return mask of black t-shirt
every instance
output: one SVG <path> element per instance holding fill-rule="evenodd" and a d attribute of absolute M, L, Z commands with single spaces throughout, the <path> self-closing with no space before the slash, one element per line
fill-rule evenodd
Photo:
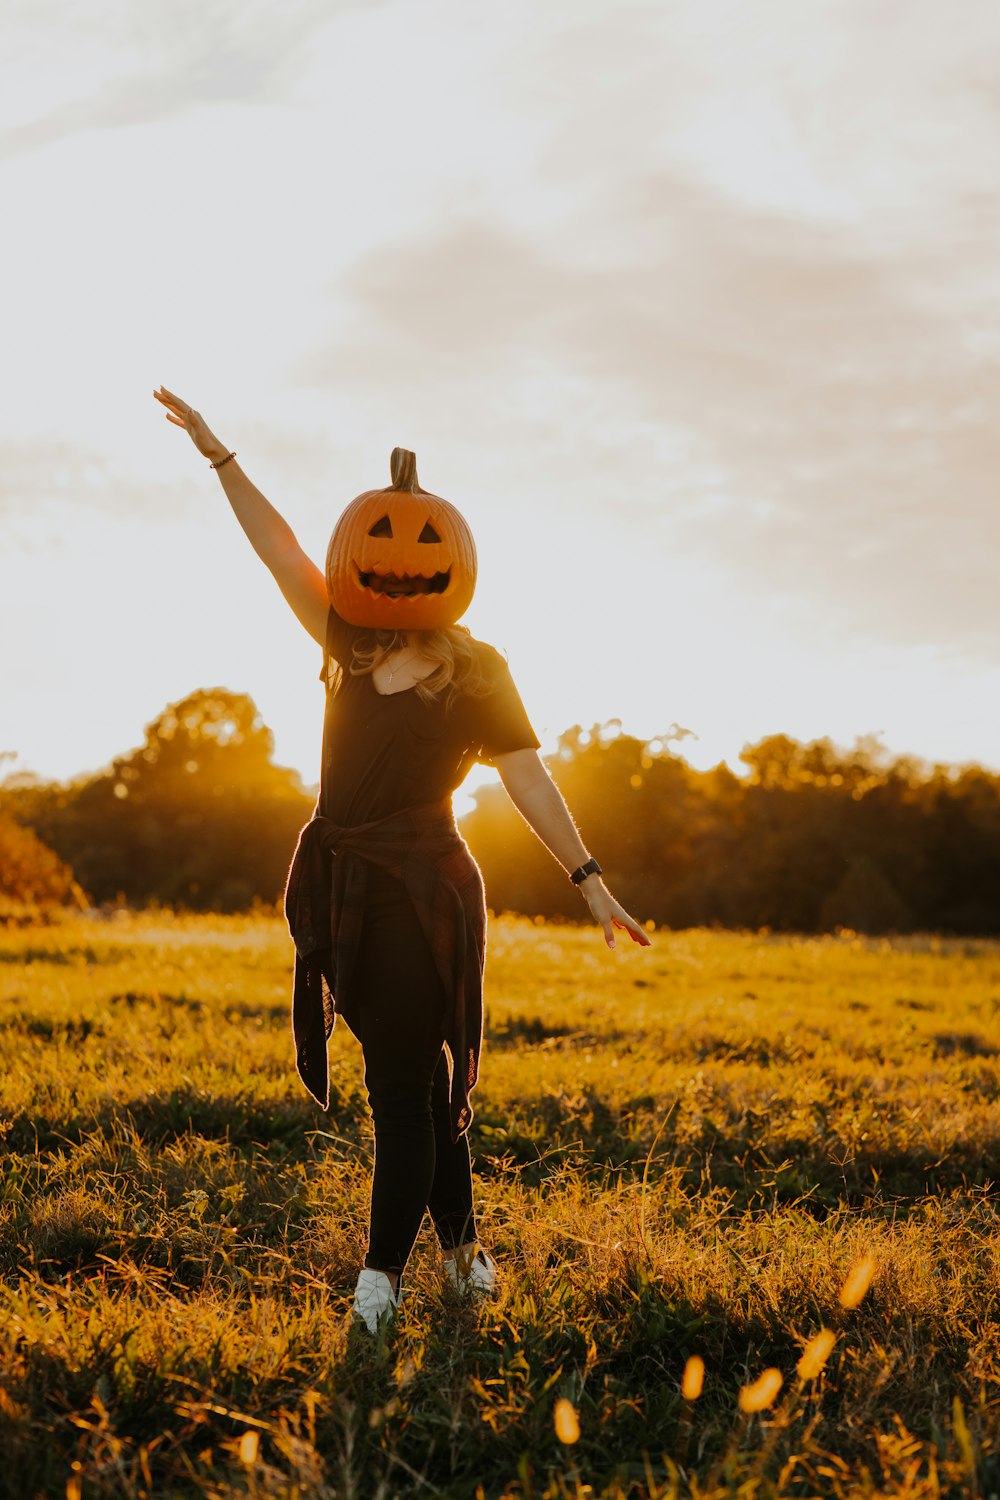
<path fill-rule="evenodd" d="M 459 693 L 447 708 L 442 697 L 427 704 L 412 687 L 383 696 L 376 690 L 372 674 L 350 675 L 354 640 L 362 632 L 329 610 L 325 672 L 330 670 L 329 655 L 343 667 L 339 689 L 328 694 L 324 726 L 321 812 L 343 826 L 356 826 L 421 802 L 440 800 L 456 790 L 475 761 L 489 764 L 495 756 L 523 748 L 540 747 L 505 660 L 491 645 L 473 639 L 471 643 L 492 690 L 480 697 Z"/>

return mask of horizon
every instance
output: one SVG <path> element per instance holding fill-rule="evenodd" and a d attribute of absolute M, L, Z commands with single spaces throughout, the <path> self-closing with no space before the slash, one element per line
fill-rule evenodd
<path fill-rule="evenodd" d="M 699 774 L 708 774 L 724 765 L 738 780 L 746 781 L 752 774 L 752 768 L 738 757 L 735 767 L 723 758 L 711 765 L 697 765 L 682 748 L 693 738 L 691 732 L 675 723 L 662 732 L 649 736 L 636 735 L 618 715 L 601 723 L 565 725 L 560 735 L 580 728 L 579 743 L 585 748 L 595 737 L 610 742 L 622 736 L 656 748 L 653 753 L 678 759 Z M 905 761 L 913 762 L 923 778 L 944 770 L 951 778 L 971 769 L 1000 776 L 1000 769 L 975 760 L 945 761 L 930 759 L 911 752 L 897 751 L 878 736 L 858 734 L 848 744 L 828 735 L 817 735 L 808 740 L 789 739 L 805 745 L 826 739 L 839 754 L 846 755 L 865 747 L 886 767 Z M 142 748 L 139 734 L 134 743 L 121 748 L 101 766 L 81 769 L 61 777 L 42 777 L 30 767 L 17 764 L 18 758 L 0 749 L 0 789 L 22 779 L 35 780 L 43 784 L 68 785 L 97 778 L 110 771 L 115 760 Z M 486 786 L 501 786 L 499 775 L 490 766 L 475 764 L 452 796 L 457 818 L 461 819 L 474 809 L 476 794 Z M 306 795 L 318 794 L 319 780 L 309 781 L 299 768 L 282 761 L 275 746 L 270 762 L 278 769 L 291 769 L 299 775 Z M 557 756 L 559 735 L 551 745 L 543 744 L 538 754 L 544 759 Z M 232 691 L 215 684 L 189 690 L 193 692 Z M 263 727 L 274 731 L 261 714 Z M 768 734 L 778 735 L 787 733 L 777 728 Z M 759 742 L 746 740 L 743 748 Z"/>

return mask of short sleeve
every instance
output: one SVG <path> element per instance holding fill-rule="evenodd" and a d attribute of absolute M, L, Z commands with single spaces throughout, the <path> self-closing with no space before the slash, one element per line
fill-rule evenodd
<path fill-rule="evenodd" d="M 491 647 L 486 647 L 481 662 L 484 674 L 491 683 L 491 692 L 471 700 L 476 759 L 488 764 L 497 756 L 520 749 L 539 749 L 540 744 L 529 719 L 506 662 L 500 654 Z"/>
<path fill-rule="evenodd" d="M 325 684 L 329 685 L 332 676 L 331 662 L 345 667 L 352 659 L 354 642 L 360 629 L 346 621 L 331 605 L 328 611 L 323 666 L 320 677 Z"/>

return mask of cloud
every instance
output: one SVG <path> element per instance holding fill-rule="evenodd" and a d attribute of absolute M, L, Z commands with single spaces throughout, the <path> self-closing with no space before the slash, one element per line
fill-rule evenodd
<path fill-rule="evenodd" d="M 32 65 L 34 88 L 57 99 L 46 111 L 0 130 L 0 159 L 40 149 L 85 130 L 122 128 L 167 119 L 202 106 L 224 104 L 283 105 L 307 61 L 309 48 L 317 33 L 346 12 L 373 4 L 378 0 L 291 0 L 278 11 L 258 4 L 240 4 L 233 0 L 186 0 L 165 10 L 130 4 L 130 0 L 106 1 L 98 17 L 90 10 L 75 21 L 64 5 L 50 2 L 23 7 L 7 23 L 9 33 L 8 64 Z M 59 46 L 51 47 L 51 36 L 59 36 Z"/>
<path fill-rule="evenodd" d="M 994 562 L 1000 542 L 1000 512 L 993 495 L 998 449 L 991 415 L 1000 396 L 1000 366 L 991 350 L 975 351 L 953 306 L 933 306 L 922 292 L 938 271 L 932 255 L 867 255 L 848 232 L 740 205 L 676 175 L 647 173 L 620 179 L 605 206 L 628 239 L 646 248 L 642 266 L 581 265 L 559 255 L 553 236 L 535 244 L 500 224 L 470 218 L 366 254 L 338 289 L 352 313 L 331 344 L 318 344 L 288 372 L 292 382 L 346 389 L 390 404 L 406 401 L 416 420 L 445 404 L 460 432 L 464 421 L 490 427 L 518 442 L 502 391 L 539 368 L 589 388 L 582 426 L 568 410 L 541 461 L 560 473 L 565 496 L 585 472 L 597 495 L 613 483 L 633 521 L 655 516 L 660 543 L 707 556 L 751 593 L 799 600 L 816 625 L 851 637 L 938 643 L 995 661 L 1000 612 Z M 600 399 L 626 436 L 634 425 L 647 435 L 635 448 L 594 433 L 593 413 Z M 657 473 L 647 467 L 656 431 L 674 439 Z"/>
<path fill-rule="evenodd" d="M 135 517 L 142 511 L 150 518 L 161 516 L 174 520 L 195 512 L 200 503 L 196 483 L 187 484 L 161 480 L 123 466 L 113 455 L 53 435 L 40 439 L 0 441 L 0 518 L 22 536 L 35 523 L 63 522 L 87 512 L 113 517 Z"/>
<path fill-rule="evenodd" d="M 721 586 L 767 602 L 783 600 L 794 627 L 847 640 L 922 643 L 996 662 L 1000 603 L 993 577 L 1000 522 L 992 491 L 1000 337 L 994 262 L 998 112 L 987 65 L 1000 19 L 984 0 L 971 0 L 965 26 L 941 33 L 935 5 L 916 0 L 903 26 L 890 6 L 770 2 L 764 12 L 720 0 L 607 7 L 583 0 L 568 23 L 514 2 L 478 47 L 458 5 L 435 4 L 419 22 L 397 4 L 394 63 L 419 45 L 437 61 L 430 98 L 384 89 L 350 179 L 334 174 L 336 212 L 311 241 L 343 243 L 343 224 L 372 218 L 363 187 L 388 202 L 400 157 L 426 206 L 422 218 L 408 199 L 381 247 L 368 248 L 327 289 L 326 331 L 286 368 L 288 386 L 328 394 L 336 445 L 386 430 L 386 447 L 436 436 L 468 473 L 483 453 L 521 511 L 544 506 L 572 520 L 613 508 L 630 557 L 687 556 L 710 565 Z M 280 104 L 317 55 L 325 64 L 311 85 L 322 99 L 339 38 L 312 48 L 332 10 L 313 0 L 282 10 L 189 0 L 166 13 L 117 1 L 97 21 L 107 52 L 103 72 L 90 53 L 94 20 L 71 21 L 54 2 L 15 10 L 25 36 L 58 27 L 61 77 L 47 80 L 51 106 L 11 127 L 0 146 L 23 151 L 84 128 L 121 126 L 222 100 Z M 8 517 L 29 497 L 73 496 L 110 510 L 133 504 L 134 485 L 97 455 L 66 446 L 68 489 L 54 489 L 47 456 L 10 447 L 0 507 Z M 380 27 L 363 30 L 344 65 L 364 79 L 383 42 Z M 289 461 L 300 451 L 303 477 L 327 439 L 290 433 Z M 325 143 L 336 117 L 317 106 L 312 138 Z M 448 92 L 456 61 L 474 95 Z"/>

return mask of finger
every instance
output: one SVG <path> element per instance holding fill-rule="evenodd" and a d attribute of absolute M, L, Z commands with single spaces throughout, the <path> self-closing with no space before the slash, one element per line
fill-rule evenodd
<path fill-rule="evenodd" d="M 183 414 L 191 411 L 190 406 L 179 398 L 173 396 L 169 393 L 164 393 L 163 399 L 163 404 L 171 406 L 175 410 Z"/>
<path fill-rule="evenodd" d="M 167 420 L 175 425 L 186 427 L 186 423 L 171 414 L 168 411 L 165 415 Z"/>
<path fill-rule="evenodd" d="M 637 924 L 629 927 L 630 937 L 641 946 L 652 946 L 651 940 L 646 931 Z"/>
<path fill-rule="evenodd" d="M 627 914 L 623 912 L 622 919 L 616 918 L 612 919 L 618 927 L 628 932 L 633 941 L 643 946 L 651 946 L 651 940 L 643 927 Z"/>
<path fill-rule="evenodd" d="M 612 922 L 609 920 L 602 923 L 606 942 L 609 948 L 614 949 L 616 945 L 615 940 Z"/>

